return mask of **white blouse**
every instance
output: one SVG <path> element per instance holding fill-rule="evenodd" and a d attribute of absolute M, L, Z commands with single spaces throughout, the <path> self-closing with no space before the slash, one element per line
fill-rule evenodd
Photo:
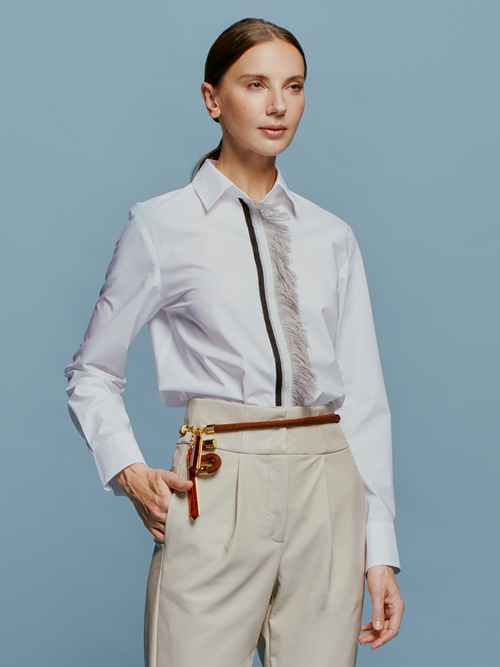
<path fill-rule="evenodd" d="M 204 397 L 264 406 L 333 404 L 365 485 L 367 510 L 367 568 L 381 563 L 400 568 L 394 531 L 394 505 L 390 416 L 381 368 L 365 274 L 358 244 L 348 224 L 288 189 L 279 171 L 275 185 L 262 202 L 254 202 L 216 169 L 213 162 L 207 160 L 190 185 L 134 206 L 119 240 L 83 342 L 67 370 L 70 415 L 93 454 L 104 487 L 120 492 L 113 476 L 132 463 L 144 461 L 120 396 L 124 389 L 127 350 L 143 325 L 148 322 L 161 398 L 166 406 L 184 406 L 189 398 Z"/>

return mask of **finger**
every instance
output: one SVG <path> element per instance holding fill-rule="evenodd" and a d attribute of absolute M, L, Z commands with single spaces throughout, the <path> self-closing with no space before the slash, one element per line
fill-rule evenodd
<path fill-rule="evenodd" d="M 162 518 L 158 518 L 150 515 L 144 519 L 144 523 L 147 529 L 151 532 L 155 530 L 163 534 L 164 532 L 166 522 L 167 518 L 167 513 L 165 512 Z"/>
<path fill-rule="evenodd" d="M 161 530 L 154 528 L 148 528 L 148 530 L 152 533 L 155 538 L 161 541 L 164 541 L 164 532 L 161 531 Z"/>
<path fill-rule="evenodd" d="M 389 620 L 384 631 L 374 642 L 372 646 L 373 649 L 377 648 L 383 645 L 392 639 L 397 635 L 399 631 L 403 613 L 402 609 L 397 609 L 392 615 Z"/>
<path fill-rule="evenodd" d="M 184 479 L 172 472 L 162 471 L 162 477 L 165 482 L 170 488 L 183 492 L 189 490 L 192 486 L 192 482 Z"/>
<path fill-rule="evenodd" d="M 362 626 L 361 631 L 365 631 L 359 635 L 358 640 L 361 644 L 373 643 L 372 648 L 377 648 L 393 638 L 397 633 L 397 629 L 393 628 L 389 629 L 389 620 L 384 621 L 383 630 L 373 630 L 372 623 Z"/>
<path fill-rule="evenodd" d="M 361 626 L 359 635 L 358 640 L 361 644 L 365 644 L 370 643 L 378 639 L 380 635 L 380 631 L 374 630 L 372 622 L 370 622 Z"/>
<path fill-rule="evenodd" d="M 385 644 L 392 639 L 398 634 L 402 618 L 403 610 L 398 608 L 391 616 L 382 633 L 379 633 L 379 636 L 374 640 L 372 645 L 372 649 L 376 649 Z"/>
<path fill-rule="evenodd" d="M 382 646 L 392 639 L 395 635 L 396 637 L 397 632 L 391 633 L 393 632 L 385 632 L 372 643 L 372 650 L 374 650 Z"/>
<path fill-rule="evenodd" d="M 151 509 L 141 503 L 137 499 L 133 499 L 134 505 L 137 512 L 141 518 L 146 528 L 151 532 L 156 529 L 163 531 L 167 515 L 167 511 L 156 506 Z"/>
<path fill-rule="evenodd" d="M 167 516 L 167 510 L 163 511 L 159 511 L 151 512 L 149 516 L 149 522 L 154 526 L 162 526 L 165 524 Z"/>
<path fill-rule="evenodd" d="M 359 643 L 363 645 L 366 644 L 371 643 L 375 641 L 379 638 L 380 634 L 378 631 L 371 631 L 359 635 L 358 639 Z"/>
<path fill-rule="evenodd" d="M 372 621 L 373 629 L 380 631 L 384 628 L 385 615 L 384 604 L 384 598 L 382 592 L 378 591 L 373 593 L 372 598 L 373 609 L 372 614 Z"/>
<path fill-rule="evenodd" d="M 163 521 L 156 519 L 150 515 L 142 517 L 144 524 L 148 531 L 152 533 L 156 538 L 161 539 L 164 533 L 165 525 L 165 520 Z"/>

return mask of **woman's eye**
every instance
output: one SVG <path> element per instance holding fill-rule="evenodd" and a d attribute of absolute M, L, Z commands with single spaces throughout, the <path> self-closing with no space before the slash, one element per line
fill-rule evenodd
<path fill-rule="evenodd" d="M 302 85 L 298 83 L 293 83 L 295 84 L 291 84 L 290 88 L 294 91 L 299 91 L 301 90 L 303 86 Z"/>
<path fill-rule="evenodd" d="M 259 88 L 261 87 L 261 83 L 259 82 L 252 82 L 250 85 L 251 88 Z"/>

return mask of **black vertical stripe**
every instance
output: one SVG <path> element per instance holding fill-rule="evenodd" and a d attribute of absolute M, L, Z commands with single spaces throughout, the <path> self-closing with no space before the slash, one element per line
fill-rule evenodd
<path fill-rule="evenodd" d="M 267 300 L 265 286 L 264 273 L 256 236 L 249 208 L 245 201 L 240 198 L 239 200 L 243 209 L 253 251 L 258 277 L 258 281 L 260 297 L 266 328 L 272 349 L 275 361 L 276 373 L 275 396 L 276 406 L 282 406 L 283 370 L 276 338 L 271 321 Z"/>

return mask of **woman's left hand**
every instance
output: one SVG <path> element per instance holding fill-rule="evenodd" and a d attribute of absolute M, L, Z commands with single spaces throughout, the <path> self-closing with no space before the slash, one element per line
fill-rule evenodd
<path fill-rule="evenodd" d="M 367 574 L 367 586 L 372 599 L 373 609 L 372 622 L 361 627 L 361 633 L 358 639 L 361 644 L 372 643 L 372 650 L 380 647 L 398 634 L 404 609 L 404 605 L 395 576 L 393 567 L 382 565 L 369 568 Z"/>

